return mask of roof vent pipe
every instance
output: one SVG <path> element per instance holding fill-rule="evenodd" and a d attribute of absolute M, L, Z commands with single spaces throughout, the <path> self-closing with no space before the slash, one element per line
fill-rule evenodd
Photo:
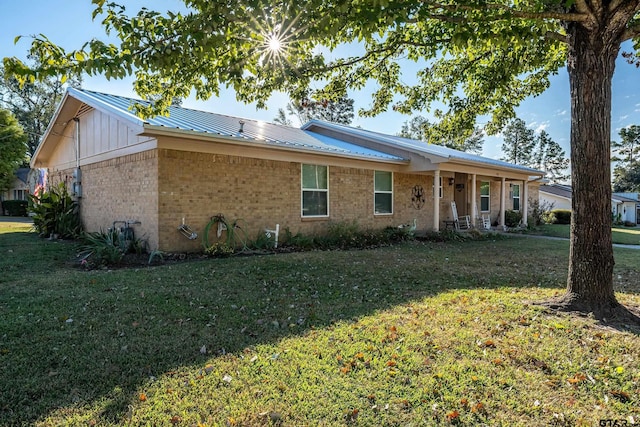
<path fill-rule="evenodd" d="M 239 122 L 240 128 L 239 126 L 239 131 L 237 132 L 242 133 L 243 133 L 243 129 L 245 122 L 241 120 Z"/>

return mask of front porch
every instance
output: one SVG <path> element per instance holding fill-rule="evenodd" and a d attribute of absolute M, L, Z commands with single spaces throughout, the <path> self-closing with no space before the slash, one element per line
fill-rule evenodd
<path fill-rule="evenodd" d="M 433 182 L 438 184 L 437 191 L 434 184 L 434 195 L 440 200 L 433 203 L 433 222 L 431 226 L 433 231 L 454 227 L 456 219 L 453 214 L 451 202 L 455 202 L 459 218 L 469 215 L 472 227 L 482 228 L 482 218 L 489 218 L 491 224 L 502 230 L 506 229 L 505 212 L 511 210 L 522 212 L 522 224 L 527 226 L 527 213 L 529 209 L 529 199 L 532 188 L 536 195 L 540 178 L 520 175 L 505 175 L 501 176 L 479 173 L 474 173 L 446 170 L 434 170 L 433 175 Z"/>

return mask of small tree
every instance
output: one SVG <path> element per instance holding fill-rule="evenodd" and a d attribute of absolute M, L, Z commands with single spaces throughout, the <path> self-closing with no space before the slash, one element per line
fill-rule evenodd
<path fill-rule="evenodd" d="M 27 150 L 26 143 L 27 137 L 17 120 L 8 110 L 0 109 L 0 192 L 6 191 L 11 185 L 14 179 L 16 169 L 25 161 Z"/>

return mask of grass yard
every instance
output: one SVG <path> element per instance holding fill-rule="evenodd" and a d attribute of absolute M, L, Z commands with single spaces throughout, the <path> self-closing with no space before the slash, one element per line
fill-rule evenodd
<path fill-rule="evenodd" d="M 596 426 L 600 420 L 617 420 L 620 425 L 640 424 L 640 340 L 635 332 L 605 327 L 589 317 L 557 315 L 529 303 L 563 293 L 569 243 L 514 236 L 502 240 L 443 243 L 410 242 L 377 250 L 313 252 L 203 260 L 149 268 L 83 271 L 70 265 L 75 251 L 71 244 L 38 239 L 25 225 L 0 224 L 0 425 L 75 426 L 145 425 L 162 426 L 333 426 L 348 425 L 377 426 L 413 425 Z M 616 288 L 621 302 L 640 307 L 638 251 L 616 248 Z"/>
<path fill-rule="evenodd" d="M 631 245 L 640 245 L 640 228 L 616 227 L 612 227 L 612 237 L 613 243 Z M 547 236 L 567 238 L 567 240 L 570 236 L 570 225 L 558 224 L 545 224 L 537 227 L 528 234 L 537 234 Z"/>

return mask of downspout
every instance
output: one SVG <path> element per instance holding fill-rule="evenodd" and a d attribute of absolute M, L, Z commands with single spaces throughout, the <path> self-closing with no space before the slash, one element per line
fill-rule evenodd
<path fill-rule="evenodd" d="M 79 200 L 82 196 L 82 188 L 81 184 L 82 180 L 82 176 L 80 166 L 80 137 L 79 118 L 75 116 L 73 119 L 76 125 L 75 128 L 75 148 L 76 166 L 73 172 L 73 176 L 72 189 L 73 195 Z"/>

